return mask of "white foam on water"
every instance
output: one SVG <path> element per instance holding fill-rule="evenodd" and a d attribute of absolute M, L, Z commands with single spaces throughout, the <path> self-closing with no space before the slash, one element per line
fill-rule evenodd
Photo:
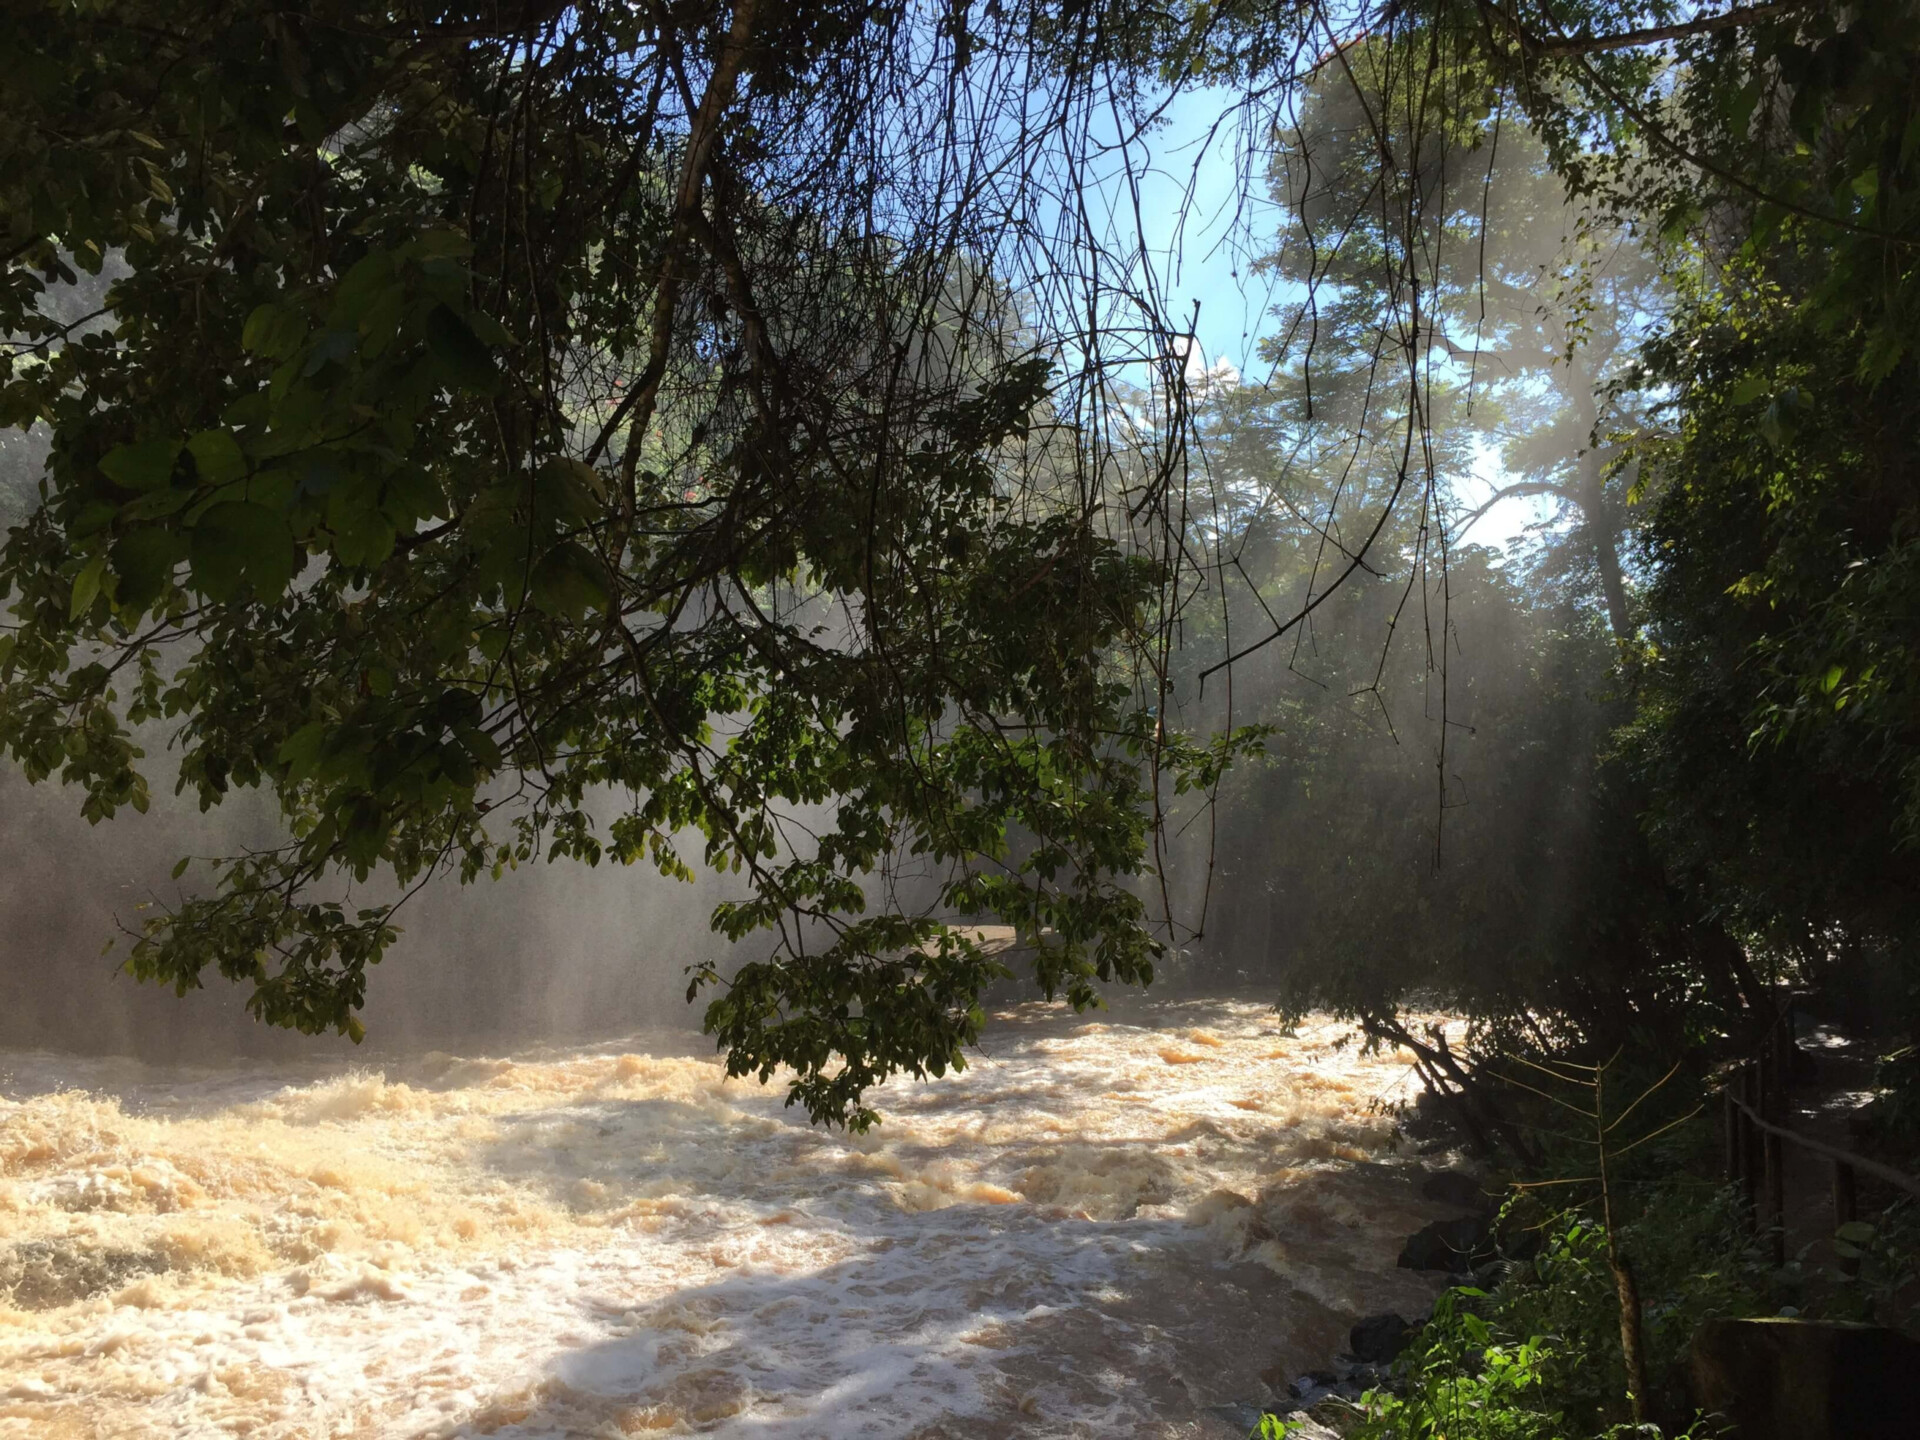
<path fill-rule="evenodd" d="M 1422 1202 L 1381 1105 L 1409 1095 L 1406 1057 L 1365 1055 L 1331 1022 L 1286 1034 L 1259 1004 L 1215 1001 L 1138 1004 L 1122 1023 L 1035 1004 L 999 1017 L 965 1075 L 879 1092 L 885 1124 L 863 1138 L 813 1129 L 772 1090 L 736 1080 L 673 1037 L 503 1058 L 426 1057 L 380 1068 L 188 1070 L 33 1054 L 0 1059 L 0 1437 L 527 1437 L 713 1434 L 764 1437 L 1226 1434 L 1207 1406 L 1264 1400 L 1337 1350 L 1360 1313 L 1425 1304 L 1429 1283 L 1393 1266 L 1400 1238 L 1442 1211 Z"/>

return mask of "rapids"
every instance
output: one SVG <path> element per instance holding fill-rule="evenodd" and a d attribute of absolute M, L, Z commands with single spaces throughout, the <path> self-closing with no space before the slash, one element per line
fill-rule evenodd
<path fill-rule="evenodd" d="M 999 1015 L 964 1075 L 880 1091 L 884 1123 L 865 1138 L 811 1129 L 774 1088 L 725 1079 L 718 1061 L 677 1034 L 489 1059 L 433 1054 L 377 1066 L 194 1068 L 16 1052 L 0 1054 L 0 1437 L 559 1437 L 703 1433 L 776 1437 L 1222 1436 L 1240 1433 L 1207 1407 L 1262 1400 L 1336 1352 L 1359 1314 L 1426 1305 L 1430 1281 L 1393 1267 L 1400 1237 L 1446 1211 L 1422 1200 L 1388 1108 L 1411 1095 L 1406 1057 L 1363 1055 L 1340 1026 L 1320 1021 L 1285 1034 L 1270 1011 L 1248 1001 L 1154 1001 L 1090 1019 L 1038 1003 Z"/>

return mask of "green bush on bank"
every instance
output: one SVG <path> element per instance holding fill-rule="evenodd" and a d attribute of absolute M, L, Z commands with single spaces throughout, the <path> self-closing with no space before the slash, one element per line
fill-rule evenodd
<path fill-rule="evenodd" d="M 1563 1419 L 1553 1408 L 1547 1377 L 1555 1351 L 1554 1342 L 1541 1336 L 1508 1343 L 1493 1320 L 1475 1312 L 1491 1296 L 1476 1288 L 1460 1288 L 1443 1293 L 1419 1338 L 1395 1368 L 1401 1390 L 1370 1390 L 1355 1409 L 1356 1422 L 1346 1435 L 1367 1440 L 1419 1440 L 1472 1436 L 1477 1440 L 1557 1440 L 1565 1433 Z M 1258 1432 L 1262 1440 L 1279 1440 L 1301 1427 L 1269 1414 Z"/>
<path fill-rule="evenodd" d="M 1347 1440 L 1583 1440 L 1693 1435 L 1700 1427 L 1688 1408 L 1684 1380 L 1686 1343 L 1700 1321 L 1711 1316 L 1771 1313 L 1779 1308 L 1779 1282 L 1743 1226 L 1731 1191 L 1678 1183 L 1649 1195 L 1633 1221 L 1621 1228 L 1622 1249 L 1632 1256 L 1641 1291 L 1653 1414 L 1662 1424 L 1635 1427 L 1628 1417 L 1617 1300 L 1601 1230 L 1581 1219 L 1561 1217 L 1537 1256 L 1511 1264 L 1497 1290 L 1457 1287 L 1441 1295 L 1430 1318 L 1394 1367 L 1393 1383 L 1363 1395 L 1344 1430 Z M 1262 1440 L 1278 1440 L 1300 1426 L 1268 1415 L 1258 1433 Z M 1515 1230 L 1516 1206 L 1508 1207 L 1509 1233 Z"/>
<path fill-rule="evenodd" d="M 1672 1440 L 1714 1434 L 1710 1419 L 1692 1413 L 1684 1379 L 1688 1341 L 1701 1322 L 1712 1317 L 1791 1313 L 1899 1325 L 1913 1322 L 1920 1241 L 1920 1207 L 1900 1203 L 1869 1223 L 1856 1221 L 1851 1273 L 1815 1265 L 1806 1253 L 1776 1269 L 1752 1233 L 1733 1190 L 1680 1180 L 1651 1190 L 1619 1233 L 1622 1251 L 1631 1257 L 1640 1287 L 1653 1423 L 1638 1427 L 1629 1421 L 1616 1294 L 1600 1228 L 1564 1215 L 1533 1259 L 1510 1263 L 1497 1288 L 1458 1287 L 1445 1292 L 1394 1368 L 1392 1383 L 1366 1393 L 1338 1427 L 1346 1440 Z M 1258 1440 L 1281 1440 L 1305 1427 L 1269 1414 L 1256 1433 Z M 1520 1230 L 1524 1202 L 1516 1202 L 1504 1215 L 1508 1237 Z"/>

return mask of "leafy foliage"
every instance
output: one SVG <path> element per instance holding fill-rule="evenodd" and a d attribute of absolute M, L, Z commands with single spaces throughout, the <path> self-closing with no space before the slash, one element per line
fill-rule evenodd
<path fill-rule="evenodd" d="M 1368 821 L 1340 829 L 1367 800 L 1339 790 L 1349 772 L 1310 725 L 1282 723 L 1263 776 L 1283 767 L 1326 799 L 1337 839 L 1305 851 L 1323 873 L 1272 886 L 1283 946 L 1307 939 L 1295 997 L 1381 1013 L 1422 981 L 1515 1041 L 1533 1017 L 1557 1043 L 1672 1045 L 1744 1029 L 1771 1006 L 1747 952 L 1817 983 L 1846 982 L 1887 961 L 1914 986 L 1915 615 L 1916 491 L 1900 425 L 1913 406 L 1913 58 L 1920 13 L 1903 3 L 1864 15 L 1818 6 L 1675 13 L 1640 4 L 1477 6 L 1437 3 L 1371 8 L 1351 27 L 1329 7 L 1309 6 L 1321 45 L 1286 49 L 1253 11 L 1222 11 L 1223 76 L 1292 71 L 1272 111 L 1275 191 L 1287 218 L 1265 268 L 1293 283 L 1270 354 L 1287 382 L 1275 405 L 1322 416 L 1351 454 L 1320 453 L 1283 423 L 1265 458 L 1324 532 L 1317 551 L 1409 579 L 1423 625 L 1380 633 L 1427 635 L 1425 660 L 1383 661 L 1376 676 L 1447 696 L 1421 759 L 1440 771 L 1440 801 L 1567 794 L 1581 774 L 1586 843 L 1564 868 L 1557 860 L 1581 828 L 1542 826 L 1542 865 L 1517 846 L 1513 902 L 1472 901 L 1509 852 L 1475 843 L 1482 814 L 1447 815 L 1468 857 L 1456 911 L 1370 845 L 1396 833 L 1417 761 Z M 1538 684 L 1527 692 L 1591 727 L 1556 737 L 1566 774 L 1513 757 L 1493 782 L 1456 788 L 1446 760 L 1473 748 L 1449 739 L 1452 606 L 1474 613 L 1473 570 L 1451 553 L 1444 586 L 1427 554 L 1477 430 L 1509 466 L 1515 492 L 1557 495 L 1577 523 L 1529 574 L 1535 606 L 1558 590 L 1581 606 L 1600 598 L 1625 665 L 1608 678 L 1605 657 L 1562 650 L 1579 682 Z M 1568 931 L 1536 945 L 1510 919 L 1542 895 L 1567 899 Z M 1382 522 L 1382 482 L 1426 474 L 1426 509 Z M 1534 757 L 1536 717 L 1519 708 L 1496 722 L 1514 757 Z M 1418 410 L 1399 471 L 1377 458 L 1381 436 Z M 1320 894 L 1345 891 L 1352 924 L 1320 924 Z M 1342 678 L 1349 695 L 1394 694 L 1353 665 Z M 1355 649 L 1333 601 L 1313 616 Z M 1288 849 L 1286 826 L 1269 826 L 1268 858 Z M 1623 263 L 1613 274 L 1590 259 L 1611 243 Z M 1257 613 L 1232 616 L 1235 634 L 1266 629 Z M 1294 708 L 1340 712 L 1335 695 Z"/>
<path fill-rule="evenodd" d="M 1287 998 L 1383 1017 L 1424 984 L 1470 1007 L 1499 1042 L 1543 1024 L 1551 1042 L 1694 1038 L 1759 996 L 1736 932 L 1810 968 L 1911 951 L 1918 816 L 1915 487 L 1899 424 L 1914 405 L 1914 6 L 1781 6 L 1687 16 L 1639 3 L 1107 6 L 685 5 L 528 5 L 30 0 L 0 17 L 0 190 L 8 227 L 0 422 L 46 453 L 43 485 L 7 499 L 0 741 L 27 776 L 78 786 L 89 819 L 151 804 L 142 744 L 163 734 L 197 803 L 263 786 L 286 817 L 286 844 L 227 858 L 138 941 L 129 968 L 184 990 L 220 972 L 272 1023 L 349 1032 L 406 893 L 442 870 L 470 880 L 539 858 L 741 871 L 751 890 L 712 917 L 724 937 L 774 936 L 767 959 L 691 975 L 736 1072 L 779 1072 L 816 1117 L 866 1123 L 862 1092 L 889 1074 L 959 1065 L 998 965 L 955 921 L 1010 922 L 1032 943 L 1040 988 L 1090 1005 L 1101 982 L 1147 980 L 1159 949 L 1142 894 L 1165 875 L 1167 808 L 1226 794 L 1275 844 L 1234 836 L 1240 886 L 1217 938 L 1274 953 L 1274 884 L 1320 952 Z M 1078 184 L 1096 85 L 1233 83 L 1263 116 L 1258 170 L 1296 222 L 1262 264 L 1287 286 L 1276 395 L 1198 421 L 1175 330 L 1147 298 L 1125 362 L 1103 350 L 1140 277 L 1098 279 L 1109 254 L 1048 183 Z M 1522 588 L 1450 545 L 1456 480 L 1485 445 L 1577 518 L 1576 543 Z M 1305 698 L 1273 666 L 1216 715 L 1200 688 L 1229 661 L 1177 653 L 1176 634 L 1242 662 L 1296 641 L 1345 641 L 1336 694 Z M 1415 780 L 1470 859 L 1468 879 L 1435 884 Z M 1425 747 L 1370 751 L 1379 717 L 1419 694 Z M 1465 703 L 1515 758 L 1474 772 L 1455 734 Z M 1215 503 L 1188 504 L 1185 440 L 1214 444 Z M 1153 373 L 1143 425 L 1107 376 L 1125 365 Z M 1487 626 L 1489 655 L 1453 668 L 1466 617 Z M 1623 564 L 1630 482 L 1653 522 Z M 1514 265 L 1501 244 L 1548 228 L 1565 234 Z M 1631 388 L 1624 362 L 1679 293 Z M 1225 774 L 1263 736 L 1274 737 L 1257 774 Z M 1631 703 L 1635 720 L 1619 755 L 1600 738 Z M 1207 741 L 1179 732 L 1183 712 L 1220 721 Z M 1631 650 L 1623 684 L 1605 675 L 1611 643 Z"/>
<path fill-rule="evenodd" d="M 972 32 L 928 34 L 896 9 L 848 4 L 710 7 L 399 5 L 35 1 L 0 19 L 9 257 L 0 323 L 11 340 L 0 420 L 51 438 L 43 496 L 8 536 L 0 579 L 14 622 L 0 642 L 0 741 L 27 776 L 80 787 L 89 819 L 150 804 L 140 739 L 169 733 L 181 789 L 207 808 L 242 787 L 270 788 L 291 832 L 285 844 L 216 861 L 208 888 L 148 922 L 127 968 L 185 991 L 211 970 L 251 987 L 250 1007 L 268 1023 L 359 1035 L 367 969 L 394 943 L 403 895 L 445 869 L 468 881 L 539 858 L 744 871 L 753 894 L 714 913 L 725 937 L 773 932 L 774 953 L 729 975 L 703 964 L 691 976 L 734 1072 L 792 1070 L 792 1093 L 816 1118 L 867 1124 L 862 1091 L 890 1073 L 955 1067 L 983 1021 L 976 995 L 1001 968 L 953 919 L 999 919 L 1033 937 L 1038 985 L 1087 1006 L 1101 981 L 1146 981 L 1156 948 L 1137 893 L 1157 775 L 1218 758 L 1151 723 L 1120 653 L 1154 625 L 1162 563 L 1075 481 L 1095 447 L 1050 398 L 1060 380 L 936 184 L 923 183 L 915 123 L 867 87 L 876 74 L 967 73 Z M 92 325 L 65 316 L 62 285 L 118 271 Z"/>
<path fill-rule="evenodd" d="M 1367 1440 L 1446 1440 L 1446 1436 L 1474 1440 L 1555 1440 L 1567 1433 L 1563 1417 L 1548 1407 L 1547 1376 L 1560 1350 L 1550 1339 L 1537 1338 L 1501 1343 L 1491 1322 L 1476 1311 L 1490 1298 L 1483 1290 L 1467 1287 L 1444 1291 L 1413 1348 L 1396 1367 L 1401 1390 L 1370 1390 L 1359 1403 L 1360 1417 L 1344 1434 Z M 1269 1415 L 1259 1431 L 1262 1440 L 1281 1440 L 1291 1427 Z"/>
<path fill-rule="evenodd" d="M 1653 786 L 1652 831 L 1673 866 L 1748 932 L 1819 982 L 1884 952 L 1906 969 L 1909 987 L 1920 880 L 1920 653 L 1912 620 L 1920 604 L 1920 492 L 1905 430 L 1920 384 L 1910 320 L 1916 283 L 1916 170 L 1911 140 L 1916 12 L 1901 4 L 1864 12 L 1842 30 L 1831 11 L 1756 30 L 1749 42 L 1701 64 L 1688 101 L 1702 145 L 1745 150 L 1751 190 L 1723 189 L 1721 202 L 1742 221 L 1646 360 L 1646 379 L 1670 408 L 1669 434 L 1647 448 L 1656 508 L 1645 536 L 1649 644 L 1635 676 L 1643 699 L 1629 743 Z"/>
<path fill-rule="evenodd" d="M 1395 1366 L 1392 1383 L 1365 1394 L 1345 1435 L 1366 1440 L 1556 1440 L 1595 1436 L 1607 1440 L 1650 1434 L 1693 1435 L 1701 1428 L 1687 1406 L 1682 1376 L 1686 1339 L 1703 1316 L 1759 1314 L 1765 1289 L 1757 1265 L 1744 1255 L 1730 1205 L 1699 1203 L 1699 1196 L 1685 1187 L 1662 1191 L 1629 1228 L 1628 1242 L 1642 1258 L 1653 1363 L 1664 1393 L 1666 1425 L 1639 1427 L 1623 1418 L 1617 1309 L 1599 1230 L 1577 1222 L 1557 1227 L 1537 1257 L 1493 1292 L 1470 1286 L 1446 1290 Z M 1261 1436 L 1285 1436 L 1290 1425 L 1271 1415 L 1264 1420 Z"/>
<path fill-rule="evenodd" d="M 1643 1302 L 1645 1355 L 1656 1411 L 1670 1419 L 1683 1418 L 1688 1409 L 1685 1373 L 1687 1346 L 1700 1321 L 1710 1316 L 1769 1314 L 1766 1267 L 1730 1196 L 1684 1183 L 1648 1186 L 1620 1236 L 1621 1246 L 1632 1253 Z M 1499 1320 L 1503 1333 L 1553 1336 L 1567 1361 L 1552 1373 L 1551 1393 L 1574 1433 L 1594 1433 L 1624 1417 L 1622 1399 L 1627 1387 L 1620 1352 L 1618 1302 L 1599 1227 L 1576 1220 L 1557 1226 L 1541 1252 L 1500 1293 Z"/>
<path fill-rule="evenodd" d="M 1647 538 L 1651 643 L 1638 675 L 1643 701 L 1632 739 L 1657 788 L 1656 832 L 1673 856 L 1757 932 L 1817 952 L 1820 932 L 1836 923 L 1869 942 L 1913 933 L 1920 815 L 1920 732 L 1913 728 L 1920 664 L 1910 620 L 1918 600 L 1914 526 L 1920 515 L 1896 394 L 1905 375 L 1868 385 L 1848 370 L 1860 334 L 1822 335 L 1820 320 L 1750 270 L 1691 310 L 1683 330 L 1652 358 L 1684 407 L 1675 439 L 1654 452 L 1663 489 Z"/>

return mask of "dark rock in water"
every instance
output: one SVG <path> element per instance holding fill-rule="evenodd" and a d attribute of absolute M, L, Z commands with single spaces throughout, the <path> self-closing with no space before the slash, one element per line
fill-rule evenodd
<path fill-rule="evenodd" d="M 1205 1413 L 1218 1417 L 1243 1435 L 1257 1430 L 1267 1412 L 1262 1407 L 1244 1402 L 1232 1402 L 1204 1407 Z"/>
<path fill-rule="evenodd" d="M 73 1242 L 30 1241 L 0 1253 L 0 1296 L 22 1311 L 57 1308 L 124 1285 L 139 1276 L 169 1269 L 169 1260 L 159 1253 L 124 1250 L 93 1251 Z"/>
<path fill-rule="evenodd" d="M 1715 1319 L 1704 1322 L 1691 1337 L 1689 1373 L 1694 1403 L 1705 1412 L 1726 1418 L 1742 1440 L 1910 1440 L 1920 1431 L 1920 1342 L 1883 1327 L 1777 1318 L 1750 1320 Z"/>
<path fill-rule="evenodd" d="M 1338 1440 L 1342 1433 L 1312 1420 L 1305 1410 L 1282 1407 L 1280 1412 L 1242 1403 L 1205 1406 L 1205 1412 L 1232 1427 L 1232 1440 L 1238 1440 L 1257 1430 L 1266 1415 L 1273 1414 L 1286 1421 L 1288 1440 Z"/>
<path fill-rule="evenodd" d="M 1347 1399 L 1329 1399 L 1318 1402 L 1307 1410 L 1308 1418 L 1324 1427 L 1336 1436 L 1344 1436 L 1357 1427 L 1365 1417 L 1363 1413 Z"/>
<path fill-rule="evenodd" d="M 1469 1209 L 1484 1209 L 1491 1199 L 1474 1176 L 1460 1170 L 1447 1170 L 1432 1173 L 1421 1183 L 1420 1192 L 1424 1198 L 1441 1203 Z"/>
<path fill-rule="evenodd" d="M 1344 1384 L 1363 1395 L 1366 1391 L 1382 1388 L 1387 1382 L 1388 1376 L 1380 1370 L 1369 1364 L 1357 1364 L 1348 1369 Z"/>
<path fill-rule="evenodd" d="M 1339 1376 L 1332 1371 L 1316 1370 L 1299 1377 L 1288 1385 L 1288 1393 L 1293 1399 L 1307 1401 L 1333 1389 L 1339 1382 Z"/>
<path fill-rule="evenodd" d="M 1436 1221 L 1409 1237 L 1398 1259 L 1398 1267 L 1419 1270 L 1441 1270 L 1457 1274 L 1469 1274 L 1476 1264 L 1496 1257 L 1489 1241 L 1489 1224 L 1484 1216 L 1467 1216 L 1449 1220 Z"/>
<path fill-rule="evenodd" d="M 1348 1348 L 1356 1360 L 1369 1364 L 1384 1364 L 1392 1362 L 1404 1348 L 1411 1326 L 1400 1316 L 1391 1312 L 1365 1317 L 1351 1328 Z"/>

